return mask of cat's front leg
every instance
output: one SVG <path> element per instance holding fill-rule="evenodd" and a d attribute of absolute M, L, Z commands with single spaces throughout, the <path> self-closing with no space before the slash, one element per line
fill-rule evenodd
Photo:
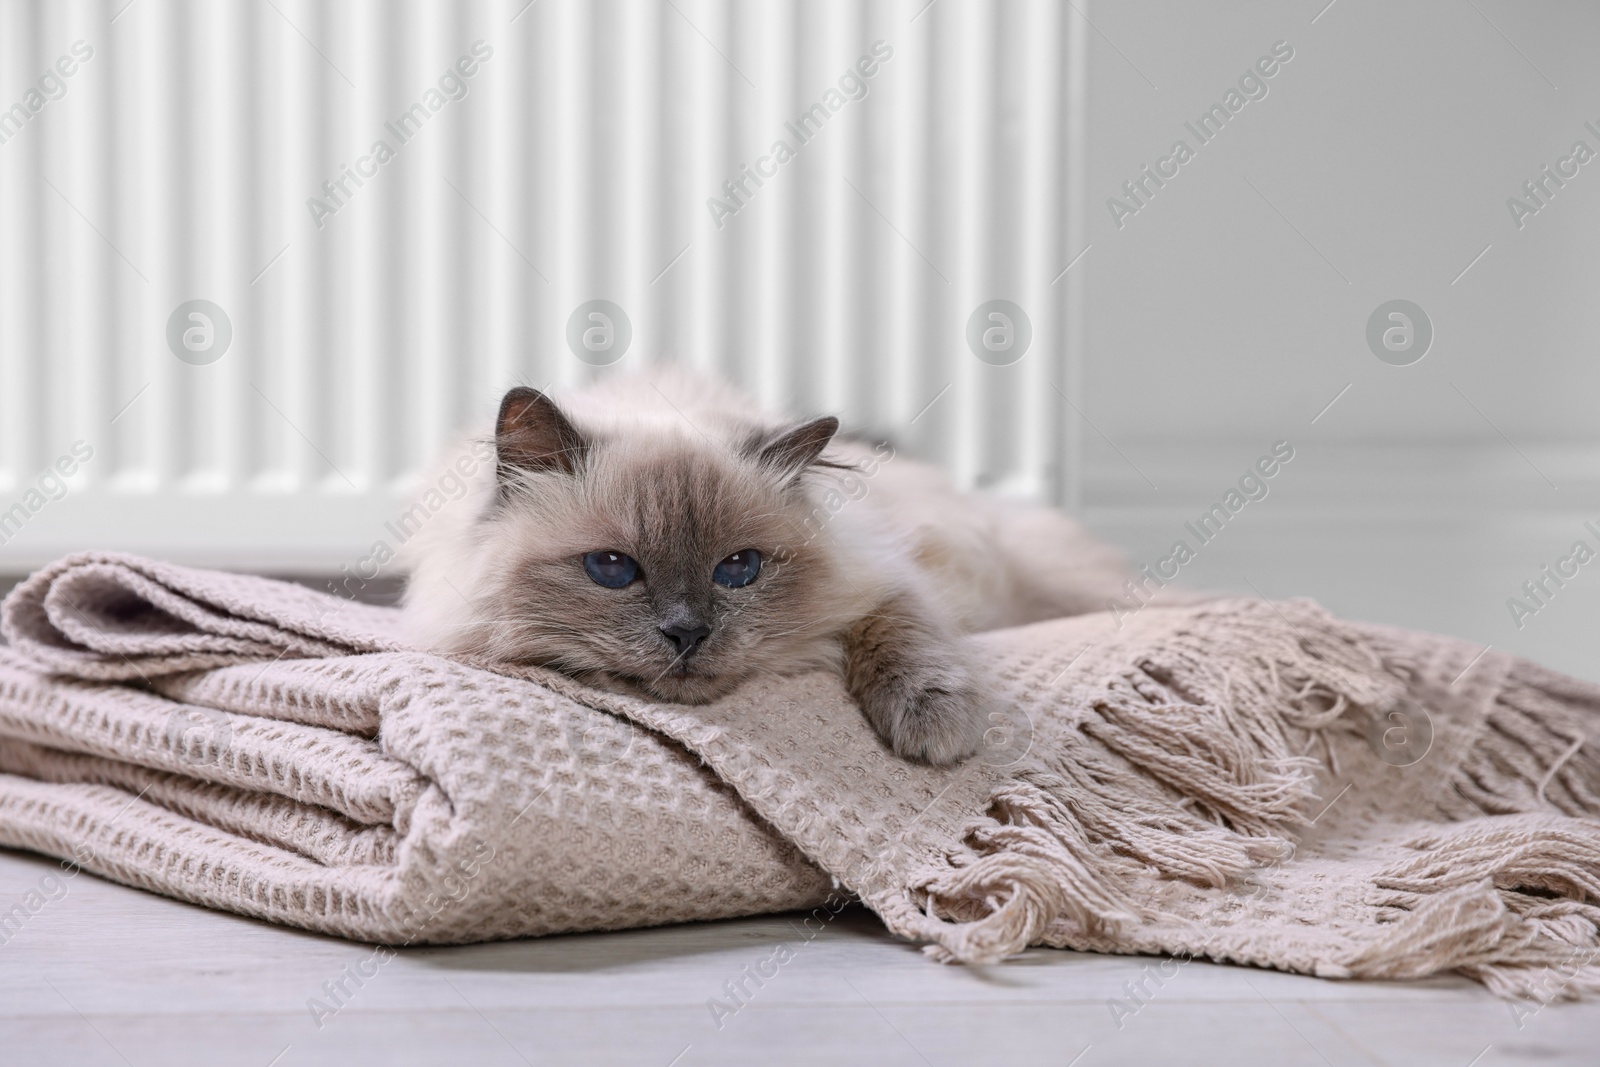
<path fill-rule="evenodd" d="M 988 699 L 956 638 L 931 620 L 931 606 L 914 594 L 897 592 L 844 634 L 845 683 L 874 729 L 901 757 L 936 764 L 953 762 L 975 754 L 982 745 Z"/>

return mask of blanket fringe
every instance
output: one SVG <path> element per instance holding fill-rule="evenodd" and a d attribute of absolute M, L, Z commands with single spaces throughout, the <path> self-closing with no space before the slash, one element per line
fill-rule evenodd
<path fill-rule="evenodd" d="M 1039 943 L 1105 950 L 1123 924 L 1162 918 L 1151 901 L 1131 899 L 1138 876 L 1202 885 L 1223 887 L 1288 854 L 1316 796 L 1318 765 L 1333 762 L 1329 731 L 1358 732 L 1410 698 L 1403 671 L 1393 670 L 1352 630 L 1307 601 L 1250 611 L 1233 602 L 1120 670 L 1097 688 L 1080 687 L 1072 703 L 1086 712 L 1047 760 L 1020 767 L 991 793 L 988 813 L 967 828 L 966 849 L 919 876 L 908 892 L 917 920 L 905 932 L 932 943 L 924 950 L 943 962 L 992 963 Z M 1600 991 L 1600 794 L 1600 754 L 1586 741 L 1600 707 L 1593 690 L 1534 665 L 1517 662 L 1496 697 L 1481 735 L 1452 778 L 1460 811 L 1447 799 L 1444 822 L 1404 843 L 1417 853 L 1373 879 L 1373 923 L 1342 960 L 1321 961 L 1318 972 L 1387 979 L 1416 978 L 1452 970 L 1482 982 L 1497 995 L 1549 1001 Z M 1240 653 L 1218 657 L 1219 639 Z"/>
<path fill-rule="evenodd" d="M 1349 961 L 1352 976 L 1393 979 L 1416 978 L 1451 970 L 1476 979 L 1504 998 L 1565 999 L 1600 991 L 1600 889 L 1600 824 L 1564 818 L 1508 816 L 1412 839 L 1420 855 L 1383 873 L 1374 882 L 1382 892 L 1374 901 L 1388 929 Z"/>
<path fill-rule="evenodd" d="M 1402 683 L 1382 672 L 1380 659 L 1310 601 L 1292 601 L 1278 609 L 1238 610 L 1203 616 L 1160 648 L 1119 670 L 1100 688 L 1080 687 L 1072 703 L 1088 712 L 1046 761 L 1023 766 L 991 793 L 988 814 L 966 830 L 967 853 L 956 854 L 909 889 L 919 911 L 906 933 L 930 941 L 929 954 L 946 961 L 989 964 L 1040 942 L 1048 928 L 1051 943 L 1101 948 L 1117 926 L 1157 915 L 1149 904 L 1130 899 L 1131 876 L 1153 872 L 1164 878 L 1217 888 L 1237 882 L 1250 871 L 1292 853 L 1290 830 L 1305 823 L 1308 805 L 1316 799 L 1316 759 L 1305 754 L 1316 733 L 1356 708 L 1380 709 L 1404 696 Z M 1244 661 L 1216 657 L 1219 627 L 1238 632 L 1231 643 Z"/>
<path fill-rule="evenodd" d="M 940 962 L 995 963 L 1039 941 L 1048 925 L 1064 920 L 1087 932 L 1116 927 L 1136 917 L 1136 910 L 1118 893 L 1114 881 L 1106 878 L 1105 860 L 1079 826 L 1067 817 L 1055 793 L 1033 782 L 1018 780 L 994 791 L 988 817 L 969 828 L 966 839 L 973 852 L 952 857 L 952 866 L 920 887 L 919 901 L 926 915 L 924 935 L 934 942 L 924 950 Z"/>
<path fill-rule="evenodd" d="M 1456 791 L 1467 805 L 1450 805 L 1448 811 L 1454 818 L 1545 810 L 1572 816 L 1600 816 L 1600 748 L 1589 743 L 1593 724 L 1600 721 L 1600 702 L 1591 690 L 1578 687 L 1565 677 L 1522 660 L 1516 662 L 1488 714 L 1484 729 L 1453 778 Z"/>
<path fill-rule="evenodd" d="M 1444 799 L 1445 814 L 1463 821 L 1430 829 L 1405 842 L 1417 855 L 1377 876 L 1378 904 L 1394 922 L 1393 933 L 1352 960 L 1352 972 L 1367 977 L 1409 978 L 1451 969 L 1482 982 L 1498 996 L 1547 1002 L 1600 992 L 1600 770 L 1600 755 L 1588 741 L 1600 704 L 1592 690 L 1534 664 L 1515 661 L 1487 714 L 1483 729 L 1452 778 L 1453 794 Z"/>

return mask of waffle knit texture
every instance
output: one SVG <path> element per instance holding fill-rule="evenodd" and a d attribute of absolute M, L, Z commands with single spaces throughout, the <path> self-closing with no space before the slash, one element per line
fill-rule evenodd
<path fill-rule="evenodd" d="M 757 680 L 710 706 L 661 705 L 594 690 L 550 671 L 455 662 L 404 648 L 396 613 L 263 578 L 191 569 L 120 554 L 86 553 L 60 560 L 16 588 L 4 604 L 0 673 L 0 844 L 51 854 L 109 878 L 200 904 L 373 943 L 452 943 L 736 916 L 819 906 L 839 883 L 939 960 L 990 964 L 1034 945 L 1214 958 L 1330 977 L 1409 978 L 1455 970 L 1505 995 L 1577 995 L 1600 987 L 1600 755 L 1587 743 L 1600 688 L 1456 639 L 1337 620 L 1310 601 L 1229 600 L 1058 620 L 970 637 L 1004 699 L 981 755 L 954 767 L 917 766 L 891 755 L 831 674 Z"/>

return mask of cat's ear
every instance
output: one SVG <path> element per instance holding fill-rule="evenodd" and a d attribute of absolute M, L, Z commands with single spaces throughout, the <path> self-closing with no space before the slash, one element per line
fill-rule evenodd
<path fill-rule="evenodd" d="M 499 479 L 502 489 L 515 478 L 516 472 L 554 472 L 575 474 L 581 467 L 590 444 L 547 395 L 535 389 L 519 386 L 508 391 L 502 400 L 496 423 L 496 443 Z"/>
<path fill-rule="evenodd" d="M 819 461 L 822 453 L 839 429 L 839 420 L 832 416 L 823 416 L 758 439 L 752 446 L 753 457 L 762 465 L 783 475 L 796 476 Z"/>

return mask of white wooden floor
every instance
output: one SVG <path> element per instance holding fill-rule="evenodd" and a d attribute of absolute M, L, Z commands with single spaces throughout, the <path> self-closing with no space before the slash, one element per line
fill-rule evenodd
<path fill-rule="evenodd" d="M 1548 1007 L 1519 1025 L 1508 1008 L 1465 980 L 1449 979 L 1410 984 L 1339 983 L 1197 962 L 1185 965 L 1119 1028 L 1108 1004 L 1153 961 L 1038 950 L 996 969 L 941 967 L 887 936 L 870 912 L 848 909 L 808 943 L 798 917 L 776 917 L 460 948 L 407 950 L 386 964 L 319 1027 L 306 1003 L 329 981 L 373 953 L 369 948 L 207 911 L 81 875 L 0 948 L 0 1061 L 7 1064 L 132 1065 L 574 1064 L 711 1065 L 854 1063 L 879 1065 L 1068 1064 L 1367 1065 L 1462 1067 L 1526 1063 L 1588 1065 L 1600 1062 L 1600 1004 Z M 719 1029 L 706 1002 L 785 941 L 796 955 Z M 0 906 L 9 907 L 57 866 L 30 856 L 0 852 Z"/>

